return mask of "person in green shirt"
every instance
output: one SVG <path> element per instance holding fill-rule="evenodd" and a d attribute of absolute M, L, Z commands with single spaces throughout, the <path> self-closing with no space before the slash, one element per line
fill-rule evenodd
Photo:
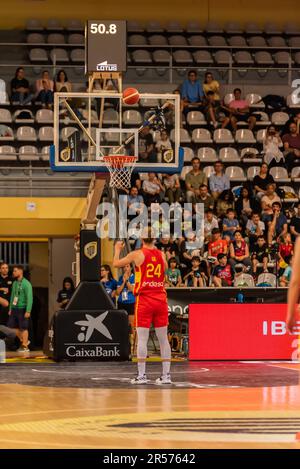
<path fill-rule="evenodd" d="M 165 275 L 165 283 L 167 287 L 177 287 L 181 286 L 182 282 L 181 273 L 179 269 L 177 267 L 177 261 L 175 257 L 171 257 L 173 258 L 170 258 L 168 263 L 170 267 L 166 270 Z"/>
<path fill-rule="evenodd" d="M 10 301 L 8 327 L 14 329 L 18 338 L 20 339 L 21 345 L 18 351 L 21 352 L 29 352 L 28 344 L 29 346 L 28 333 L 29 319 L 31 314 L 33 299 L 32 285 L 28 280 L 24 278 L 24 271 L 23 266 L 19 265 L 14 267 L 13 272 L 13 277 L 15 280 L 13 283 Z"/>

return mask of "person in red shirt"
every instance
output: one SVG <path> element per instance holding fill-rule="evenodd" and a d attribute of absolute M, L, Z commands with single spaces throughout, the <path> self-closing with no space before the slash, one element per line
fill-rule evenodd
<path fill-rule="evenodd" d="M 115 246 L 115 251 L 113 263 L 114 267 L 123 267 L 127 264 L 135 263 L 135 283 L 134 294 L 136 298 L 135 321 L 137 332 L 137 344 L 138 376 L 131 381 L 132 384 L 146 384 L 148 380 L 145 373 L 147 353 L 147 346 L 150 326 L 153 324 L 159 342 L 162 362 L 162 376 L 156 380 L 156 384 L 172 384 L 170 373 L 171 351 L 168 339 L 168 310 L 167 297 L 164 285 L 165 275 L 165 270 L 168 268 L 164 253 L 155 248 L 151 227 L 144 232 L 142 248 L 130 253 L 122 259 L 119 258 L 124 245 L 123 241 L 118 241 Z"/>
<path fill-rule="evenodd" d="M 211 233 L 212 233 L 212 241 L 209 243 L 208 248 L 208 256 L 211 257 L 217 257 L 219 253 L 226 254 L 227 254 L 228 250 L 228 245 L 227 241 L 221 238 L 221 233 L 219 229 L 218 228 L 214 228 Z"/>

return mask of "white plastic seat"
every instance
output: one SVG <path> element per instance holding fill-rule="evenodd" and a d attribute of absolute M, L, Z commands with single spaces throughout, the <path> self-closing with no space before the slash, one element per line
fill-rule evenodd
<path fill-rule="evenodd" d="M 231 131 L 227 129 L 215 129 L 213 135 L 213 139 L 215 143 L 219 144 L 234 143 L 234 140 Z"/>
<path fill-rule="evenodd" d="M 251 144 L 256 143 L 256 140 L 254 136 L 252 131 L 248 129 L 240 129 L 238 130 L 237 131 L 235 137 L 236 142 L 240 144 Z"/>
<path fill-rule="evenodd" d="M 291 173 L 291 177 L 292 181 L 299 183 L 300 181 L 300 167 L 293 167 Z"/>
<path fill-rule="evenodd" d="M 103 124 L 110 125 L 118 125 L 119 123 L 119 114 L 115 109 L 109 108 L 103 112 Z"/>
<path fill-rule="evenodd" d="M 224 104 L 227 105 L 232 101 L 235 99 L 235 98 L 233 93 L 227 93 L 224 97 Z"/>
<path fill-rule="evenodd" d="M 128 43 L 130 45 L 139 46 L 148 45 L 147 40 L 145 36 L 141 34 L 131 34 L 130 36 L 129 34 Z"/>
<path fill-rule="evenodd" d="M 0 109 L 0 123 L 10 123 L 12 122 L 12 118 L 11 113 L 8 109 Z"/>
<path fill-rule="evenodd" d="M 111 132 L 107 131 L 109 132 L 105 132 L 104 137 L 105 141 L 108 143 L 119 143 L 119 136 L 117 132 Z"/>
<path fill-rule="evenodd" d="M 19 160 L 22 161 L 37 161 L 39 160 L 38 149 L 34 146 L 28 145 L 24 145 L 19 148 Z"/>
<path fill-rule="evenodd" d="M 37 33 L 30 33 L 27 37 L 26 39 L 27 43 L 32 44 L 40 44 L 45 43 L 45 39 L 43 34 Z"/>
<path fill-rule="evenodd" d="M 210 37 L 209 36 L 208 41 L 209 45 L 212 46 L 218 47 L 221 46 L 227 46 L 227 43 L 225 38 L 224 37 L 224 36 L 215 35 Z"/>
<path fill-rule="evenodd" d="M 143 50 L 139 49 L 132 52 L 132 58 L 135 63 L 140 64 L 148 63 L 152 63 L 152 60 L 150 52 L 147 50 Z"/>
<path fill-rule="evenodd" d="M 47 53 L 45 49 L 37 48 L 33 48 L 35 49 L 31 49 L 29 53 L 29 57 L 31 62 L 44 62 L 42 63 L 48 62 L 48 58 Z"/>
<path fill-rule="evenodd" d="M 262 144 L 266 137 L 266 129 L 262 129 L 258 130 L 258 131 L 256 136 L 257 142 Z"/>
<path fill-rule="evenodd" d="M 37 111 L 36 116 L 36 122 L 38 123 L 42 123 L 49 124 L 53 123 L 54 118 L 54 114 L 52 110 L 48 109 L 41 109 Z"/>
<path fill-rule="evenodd" d="M 48 144 L 47 146 L 43 146 L 41 152 L 41 160 L 44 161 L 49 161 L 50 155 L 50 147 Z"/>
<path fill-rule="evenodd" d="M 209 130 L 201 128 L 197 128 L 192 131 L 192 141 L 195 143 L 213 143 Z"/>
<path fill-rule="evenodd" d="M 46 29 L 50 31 L 61 31 L 64 29 L 59 19 L 51 18 L 47 20 Z"/>
<path fill-rule="evenodd" d="M 188 131 L 185 129 L 181 128 L 180 131 L 180 143 L 189 143 L 191 142 L 191 138 Z M 175 140 L 175 129 L 172 129 L 170 133 L 170 139 L 173 143 Z"/>
<path fill-rule="evenodd" d="M 288 42 L 290 47 L 295 47 L 299 48 L 300 46 L 300 36 L 295 36 L 297 37 L 293 37 L 289 38 Z"/>
<path fill-rule="evenodd" d="M 202 147 L 198 149 L 197 156 L 200 160 L 202 163 L 211 162 L 216 162 L 218 159 L 215 149 L 214 149 L 210 147 Z"/>
<path fill-rule="evenodd" d="M 185 37 L 182 35 L 173 35 L 169 37 L 168 41 L 170 45 L 175 46 L 185 46 L 187 45 L 187 41 Z"/>
<path fill-rule="evenodd" d="M 235 63 L 238 65 L 250 65 L 254 64 L 254 61 L 249 51 L 237 51 L 234 56 Z"/>
<path fill-rule="evenodd" d="M 185 180 L 185 178 L 188 172 L 190 172 L 192 170 L 192 166 L 190 165 L 186 165 L 188 166 L 183 166 L 180 176 L 181 179 L 184 180 Z"/>
<path fill-rule="evenodd" d="M 163 35 L 159 34 L 154 34 L 156 35 L 153 35 L 148 38 L 149 42 L 150 45 L 161 46 L 169 45 L 168 44 L 167 38 Z"/>
<path fill-rule="evenodd" d="M 69 58 L 66 50 L 61 48 L 55 48 L 51 50 L 50 55 L 51 61 L 54 63 L 58 62 L 63 63 L 67 63 L 69 62 Z"/>
<path fill-rule="evenodd" d="M 285 47 L 287 46 L 286 42 L 284 38 L 280 36 L 271 36 L 268 40 L 270 47 Z"/>
<path fill-rule="evenodd" d="M 190 36 L 188 39 L 189 44 L 193 46 L 205 46 L 207 45 L 207 41 L 205 37 L 200 35 L 192 35 L 194 36 Z"/>
<path fill-rule="evenodd" d="M 155 50 L 153 53 L 153 59 L 154 63 L 158 63 L 169 64 L 171 56 L 171 54 L 166 50 Z"/>
<path fill-rule="evenodd" d="M 213 174 L 215 174 L 214 166 L 210 165 L 209 166 L 205 166 L 205 168 L 203 168 L 203 172 L 204 172 L 207 178 L 208 178 Z"/>
<path fill-rule="evenodd" d="M 227 65 L 231 63 L 232 63 L 232 56 L 230 52 L 226 50 L 219 50 L 218 52 L 217 50 L 214 56 L 214 57 L 216 64 L 221 65 Z"/>
<path fill-rule="evenodd" d="M 283 112 L 274 112 L 271 118 L 272 124 L 279 126 L 285 125 L 285 123 L 289 120 L 289 116 L 287 113 Z"/>
<path fill-rule="evenodd" d="M 2 79 L 0 77 L 0 104 L 9 104 L 9 100 L 8 97 L 6 90 L 6 82 Z"/>
<path fill-rule="evenodd" d="M 255 282 L 253 276 L 250 274 L 243 273 L 239 275 L 236 275 L 234 278 L 234 287 L 241 287 L 241 286 L 245 287 L 249 287 L 251 288 L 255 287 Z"/>
<path fill-rule="evenodd" d="M 26 21 L 26 30 L 33 31 L 43 31 L 44 28 L 43 25 L 39 19 L 31 18 Z"/>
<path fill-rule="evenodd" d="M 70 54 L 70 58 L 72 62 L 77 63 L 83 63 L 85 60 L 85 53 L 84 49 L 82 49 L 76 48 L 78 49 L 73 49 Z"/>
<path fill-rule="evenodd" d="M 36 132 L 34 128 L 29 126 L 22 126 L 17 129 L 17 135 L 16 133 L 17 139 L 17 140 L 24 141 L 36 141 L 37 139 Z"/>
<path fill-rule="evenodd" d="M 270 286 L 276 288 L 276 275 L 271 273 L 263 273 L 258 276 L 256 286 L 263 283 L 265 284 L 266 283 L 272 285 Z"/>
<path fill-rule="evenodd" d="M 287 169 L 283 167 L 279 167 L 275 166 L 277 167 L 272 167 L 269 172 L 270 172 L 270 175 L 274 178 L 275 182 L 290 182 L 291 180 L 288 175 Z"/>
<path fill-rule="evenodd" d="M 250 181 L 252 181 L 256 175 L 258 175 L 260 171 L 260 166 L 252 166 L 247 169 L 247 179 Z"/>
<path fill-rule="evenodd" d="M 206 50 L 199 50 L 195 52 L 194 51 L 193 56 L 194 60 L 197 65 L 210 65 L 214 63 L 214 61 L 210 52 Z"/>
<path fill-rule="evenodd" d="M 223 147 L 225 148 L 221 148 L 219 154 L 220 160 L 225 163 L 234 162 L 240 162 L 240 158 L 238 153 L 236 149 L 231 147 Z"/>
<path fill-rule="evenodd" d="M 261 95 L 254 93 L 248 93 L 245 98 L 248 103 L 249 103 L 249 107 L 254 108 L 260 109 L 264 109 L 265 107 L 265 105 L 262 99 Z"/>
<path fill-rule="evenodd" d="M 10 141 L 14 140 L 14 135 L 13 131 L 11 127 L 4 124 L 0 124 L 0 140 L 3 141 Z"/>
<path fill-rule="evenodd" d="M 67 141 L 67 140 L 70 136 L 71 135 L 76 131 L 78 131 L 78 128 L 73 126 L 67 126 L 69 127 L 65 127 L 61 130 L 60 137 L 62 141 Z"/>
<path fill-rule="evenodd" d="M 294 92 L 290 94 L 289 94 L 286 99 L 287 106 L 292 109 L 299 109 L 300 107 L 300 101 L 298 96 L 298 92 Z"/>
<path fill-rule="evenodd" d="M 34 123 L 34 117 L 32 111 L 29 109 L 20 109 L 14 112 L 13 119 L 16 123 Z M 24 119 L 25 118 L 20 118 L 20 116 L 25 110 L 28 116 Z"/>
<path fill-rule="evenodd" d="M 263 158 L 259 156 L 259 150 L 258 152 L 257 148 L 251 147 L 244 147 L 241 151 L 241 157 L 243 160 L 243 162 L 252 163 L 261 163 L 262 159 Z M 250 153 L 251 154 L 255 154 L 256 156 L 255 158 L 253 157 L 246 158 L 248 157 L 246 155 Z"/>
<path fill-rule="evenodd" d="M 294 195 L 294 197 L 285 198 L 283 199 L 285 203 L 297 203 L 299 200 L 293 187 L 289 186 L 280 186 L 279 188 L 285 192 L 286 193 L 290 193 Z"/>
<path fill-rule="evenodd" d="M 142 107 L 149 108 L 154 107 L 158 107 L 160 104 L 159 100 L 156 98 L 141 98 L 139 102 L 139 105 Z"/>
<path fill-rule="evenodd" d="M 0 164 L 2 160 L 3 161 L 16 161 L 17 159 L 16 151 L 14 147 L 9 145 L 1 145 L 0 148 Z"/>
<path fill-rule="evenodd" d="M 82 34 L 77 33 L 73 33 L 68 36 L 68 44 L 70 44 L 83 45 L 85 40 L 84 35 Z"/>
<path fill-rule="evenodd" d="M 256 117 L 260 116 L 260 119 L 256 121 L 256 126 L 259 127 L 263 127 L 265 128 L 271 124 L 271 122 L 267 113 L 262 111 L 257 111 L 252 114 Z"/>
<path fill-rule="evenodd" d="M 49 141 L 53 142 L 54 136 L 53 126 L 44 126 L 40 128 L 38 133 L 38 137 L 40 141 Z"/>
<path fill-rule="evenodd" d="M 50 44 L 65 44 L 65 38 L 63 34 L 59 33 L 52 33 L 48 35 L 47 39 L 47 43 Z"/>
<path fill-rule="evenodd" d="M 184 162 L 189 162 L 193 159 L 195 155 L 194 156 L 194 151 L 189 147 L 183 147 L 184 155 Z"/>
<path fill-rule="evenodd" d="M 189 111 L 187 115 L 187 123 L 190 125 L 206 125 L 207 123 L 205 118 L 202 112 L 198 111 Z"/>
<path fill-rule="evenodd" d="M 176 64 L 191 64 L 193 63 L 193 59 L 191 54 L 189 51 L 185 50 L 175 50 L 177 51 L 173 52 L 173 58 Z"/>
<path fill-rule="evenodd" d="M 225 174 L 229 177 L 230 181 L 236 181 L 245 182 L 247 179 L 242 168 L 238 166 L 228 166 L 225 170 Z"/>
<path fill-rule="evenodd" d="M 123 112 L 123 121 L 124 125 L 140 125 L 142 122 L 142 117 L 139 111 L 133 109 L 131 110 L 127 110 Z"/>

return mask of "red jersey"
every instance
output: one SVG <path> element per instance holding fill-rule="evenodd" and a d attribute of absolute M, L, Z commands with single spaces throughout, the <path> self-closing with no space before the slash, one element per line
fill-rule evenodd
<path fill-rule="evenodd" d="M 211 256 L 216 257 L 219 255 L 217 254 L 223 253 L 221 254 L 228 252 L 226 251 L 227 247 L 227 241 L 222 239 L 219 239 L 219 240 L 212 242 L 210 242 L 208 248 L 211 253 Z"/>
<path fill-rule="evenodd" d="M 151 296 L 159 294 L 165 291 L 164 282 L 165 284 L 165 261 L 162 252 L 156 248 L 151 249 L 145 248 L 141 248 L 145 258 L 143 263 L 139 266 L 135 266 L 135 285 L 134 294 L 137 295 L 142 293 L 146 293 L 151 294 Z"/>

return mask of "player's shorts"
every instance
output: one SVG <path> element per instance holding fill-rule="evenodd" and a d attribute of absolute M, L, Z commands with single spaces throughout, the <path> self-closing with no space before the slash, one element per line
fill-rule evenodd
<path fill-rule="evenodd" d="M 26 310 L 25 308 L 12 308 L 11 313 L 9 316 L 7 326 L 14 329 L 27 330 L 28 330 L 29 325 L 29 319 L 24 317 Z"/>
<path fill-rule="evenodd" d="M 135 320 L 135 326 L 138 327 L 150 328 L 152 323 L 155 328 L 164 327 L 168 326 L 168 309 L 167 298 L 166 293 L 162 293 L 154 297 L 150 294 L 141 294 L 136 297 Z"/>

